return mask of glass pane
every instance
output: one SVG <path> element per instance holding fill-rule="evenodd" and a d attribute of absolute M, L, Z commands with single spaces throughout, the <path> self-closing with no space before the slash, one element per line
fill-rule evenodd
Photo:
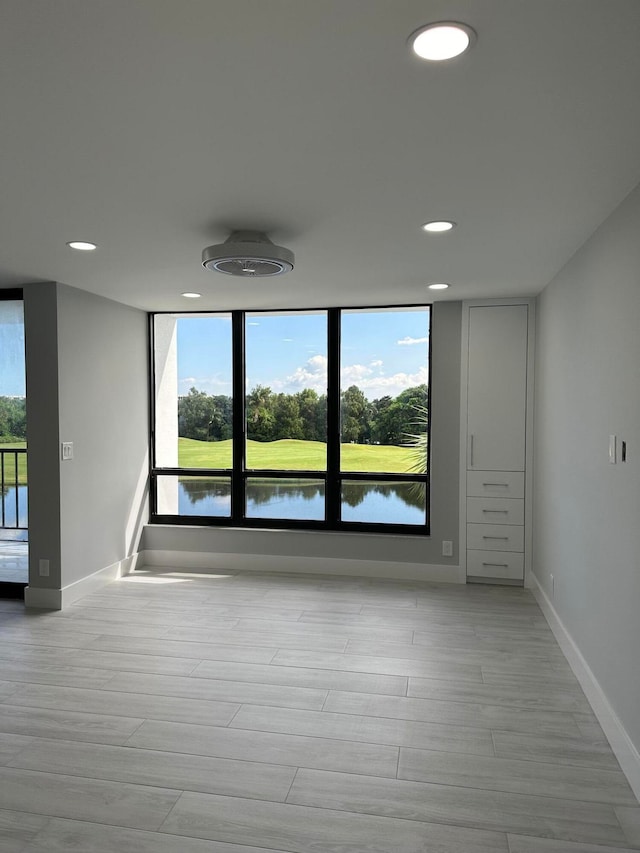
<path fill-rule="evenodd" d="M 428 400 L 430 312 L 428 307 L 420 308 L 356 310 L 343 311 L 341 315 L 341 470 L 345 472 L 426 473 L 428 446 Z"/>
<path fill-rule="evenodd" d="M 227 477 L 196 477 L 167 475 L 157 477 L 157 514 L 164 515 L 229 517 L 231 513 L 231 480 Z"/>
<path fill-rule="evenodd" d="M 154 343 L 156 398 L 156 463 L 158 467 L 216 468 L 229 469 L 232 465 L 232 369 L 231 316 L 227 314 L 210 315 L 159 315 L 155 316 Z"/>
<path fill-rule="evenodd" d="M 19 300 L 0 300 L 0 467 L 2 471 L 2 488 L 0 492 L 0 530 L 3 539 L 26 542 L 28 521 L 27 514 L 27 503 L 28 487 L 27 483 L 25 358 L 23 301 Z M 5 579 L 27 581 L 26 575 L 16 568 L 15 573 L 7 574 Z"/>
<path fill-rule="evenodd" d="M 426 521 L 426 484 L 416 482 L 368 482 L 346 480 L 342 482 L 341 513 L 342 521 L 351 522 L 386 524 L 403 524 L 424 525 Z"/>
<path fill-rule="evenodd" d="M 246 484 L 246 517 L 253 518 L 300 520 L 312 520 L 323 521 L 325 517 L 325 485 L 324 480 L 257 478 L 248 478 Z"/>
<path fill-rule="evenodd" d="M 327 320 L 325 312 L 296 313 L 255 313 L 246 316 L 245 343 L 246 387 L 246 468 L 253 469 L 326 471 Z"/>
<path fill-rule="evenodd" d="M 21 300 L 0 300 L 0 447 L 21 448 L 26 447 L 26 384 L 23 304 Z"/>

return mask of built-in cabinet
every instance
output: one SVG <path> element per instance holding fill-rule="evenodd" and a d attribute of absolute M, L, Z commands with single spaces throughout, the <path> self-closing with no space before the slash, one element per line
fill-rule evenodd
<path fill-rule="evenodd" d="M 528 552 L 528 528 L 527 475 L 529 424 L 531 412 L 532 307 L 528 300 L 523 302 L 464 304 L 463 361 L 466 377 L 463 387 L 463 463 L 462 504 L 463 528 L 461 538 L 465 542 L 467 580 L 523 583 Z"/>

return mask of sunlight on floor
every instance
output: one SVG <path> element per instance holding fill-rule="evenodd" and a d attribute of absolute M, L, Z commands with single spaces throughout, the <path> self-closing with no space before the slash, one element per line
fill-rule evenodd
<path fill-rule="evenodd" d="M 154 572 L 153 574 L 146 574 L 138 572 L 120 578 L 120 582 L 148 584 L 159 584 L 182 583 L 190 582 L 195 579 L 205 581 L 211 581 L 221 579 L 227 579 L 232 577 L 232 575 L 224 574 L 211 574 L 176 572 L 168 572 L 160 575 Z"/>

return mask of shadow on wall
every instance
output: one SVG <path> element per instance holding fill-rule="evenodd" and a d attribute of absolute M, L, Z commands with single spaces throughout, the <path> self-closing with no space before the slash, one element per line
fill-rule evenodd
<path fill-rule="evenodd" d="M 124 556 L 130 556 L 139 550 L 143 529 L 148 520 L 149 512 L 149 463 L 146 454 L 141 465 L 129 511 L 125 528 L 124 547 Z"/>

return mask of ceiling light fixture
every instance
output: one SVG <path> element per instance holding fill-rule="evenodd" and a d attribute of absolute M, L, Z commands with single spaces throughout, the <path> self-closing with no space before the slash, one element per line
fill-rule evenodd
<path fill-rule="evenodd" d="M 181 295 L 186 298 L 199 298 L 201 297 L 201 293 L 191 292 L 183 292 Z"/>
<path fill-rule="evenodd" d="M 449 284 L 445 283 L 435 283 L 428 285 L 428 288 L 432 290 L 444 290 L 449 288 Z"/>
<path fill-rule="evenodd" d="M 444 220 L 432 221 L 426 223 L 421 227 L 425 232 L 432 233 L 444 233 L 450 231 L 455 227 L 456 223 L 452 221 Z"/>
<path fill-rule="evenodd" d="M 462 23 L 443 21 L 429 24 L 418 29 L 411 35 L 409 40 L 415 54 L 423 59 L 431 61 L 444 61 L 460 55 L 470 48 L 475 42 L 477 38 L 475 31 L 467 25 Z"/>
<path fill-rule="evenodd" d="M 282 274 L 293 270 L 295 260 L 293 252 L 286 248 L 274 244 L 263 232 L 251 231 L 234 231 L 224 243 L 204 248 L 202 255 L 202 264 L 206 269 L 240 277 L 268 277 Z"/>
<path fill-rule="evenodd" d="M 82 251 L 93 251 L 97 249 L 97 245 L 91 242 L 81 241 L 69 241 L 66 245 L 71 248 L 75 250 Z"/>

